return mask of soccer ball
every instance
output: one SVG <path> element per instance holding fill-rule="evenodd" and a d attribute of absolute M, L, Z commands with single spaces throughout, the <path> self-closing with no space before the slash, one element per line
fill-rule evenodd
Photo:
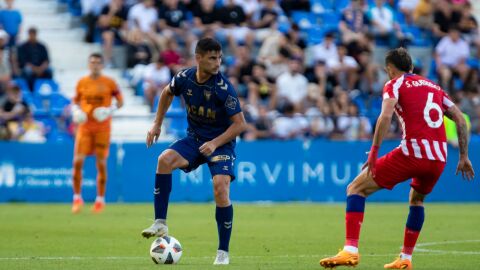
<path fill-rule="evenodd" d="M 153 261 L 157 264 L 176 264 L 180 259 L 182 255 L 182 248 L 180 242 L 172 236 L 164 236 L 156 239 L 152 244 L 150 250 L 150 254 Z"/>

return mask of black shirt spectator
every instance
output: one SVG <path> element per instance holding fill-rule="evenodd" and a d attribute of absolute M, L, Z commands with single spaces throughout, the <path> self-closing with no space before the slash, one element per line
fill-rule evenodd
<path fill-rule="evenodd" d="M 121 8 L 116 11 L 112 16 L 110 19 L 107 27 L 101 27 L 106 29 L 115 30 L 120 30 L 123 26 L 124 24 L 127 20 L 128 14 L 128 10 L 125 6 L 121 6 Z M 111 9 L 110 5 L 106 5 L 101 11 L 101 15 L 107 15 L 110 13 L 110 9 Z"/>
<path fill-rule="evenodd" d="M 226 5 L 220 9 L 220 21 L 225 25 L 236 25 L 238 26 L 246 22 L 246 16 L 242 7 L 238 5 L 232 4 L 234 5 Z"/>
<path fill-rule="evenodd" d="M 460 22 L 461 17 L 461 13 L 454 11 L 451 12 L 450 16 L 446 15 L 445 13 L 438 10 L 434 12 L 434 23 L 437 24 L 441 32 L 446 33 L 450 32 L 449 31 L 450 27 L 455 26 Z"/>
<path fill-rule="evenodd" d="M 201 5 L 197 5 L 193 10 L 193 15 L 200 20 L 203 25 L 209 25 L 219 21 L 221 20 L 219 9 L 215 7 L 209 8 L 205 8 L 205 7 Z"/>
<path fill-rule="evenodd" d="M 169 0 L 169 2 L 170 3 L 164 3 L 160 5 L 159 10 L 159 15 L 160 21 L 164 21 L 166 25 L 172 27 L 177 28 L 181 28 L 182 24 L 186 19 L 186 14 L 187 10 L 183 4 L 178 2 L 178 0 Z"/>

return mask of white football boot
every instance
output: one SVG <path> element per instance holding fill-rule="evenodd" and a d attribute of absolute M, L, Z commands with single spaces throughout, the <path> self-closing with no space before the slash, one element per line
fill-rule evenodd
<path fill-rule="evenodd" d="M 146 238 L 155 237 L 153 236 L 160 237 L 167 236 L 168 234 L 168 228 L 164 221 L 155 221 L 150 227 L 142 231 L 142 236 Z"/>
<path fill-rule="evenodd" d="M 228 265 L 229 263 L 229 253 L 226 251 L 221 250 L 217 250 L 217 253 L 216 258 L 213 264 L 216 265 Z"/>

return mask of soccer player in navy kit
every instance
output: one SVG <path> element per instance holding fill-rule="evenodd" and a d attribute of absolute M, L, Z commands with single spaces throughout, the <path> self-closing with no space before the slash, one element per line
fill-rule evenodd
<path fill-rule="evenodd" d="M 235 177 L 233 169 L 235 157 L 235 138 L 246 129 L 246 123 L 235 90 L 229 81 L 219 71 L 222 55 L 221 45 L 216 41 L 210 38 L 204 38 L 198 41 L 195 51 L 197 66 L 180 71 L 172 79 L 170 84 L 162 91 L 155 120 L 152 127 L 148 132 L 146 141 L 147 147 L 151 146 L 159 137 L 164 116 L 170 105 L 174 96 L 182 96 L 186 104 L 188 125 L 187 137 L 175 142 L 159 156 L 156 173 L 154 195 L 155 222 L 148 228 L 142 231 L 142 235 L 147 238 L 154 236 L 163 236 L 168 235 L 168 228 L 166 224 L 167 211 L 170 191 L 172 186 L 172 171 L 179 168 L 186 172 L 193 170 L 202 164 L 207 163 L 213 178 L 217 226 L 219 238 L 219 246 L 214 264 L 229 264 L 229 256 L 228 251 L 233 219 L 233 208 L 229 198 L 230 183 Z"/>

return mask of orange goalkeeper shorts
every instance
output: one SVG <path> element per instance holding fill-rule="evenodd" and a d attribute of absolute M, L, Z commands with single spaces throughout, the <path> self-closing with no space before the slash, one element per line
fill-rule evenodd
<path fill-rule="evenodd" d="M 90 155 L 94 155 L 98 158 L 102 159 L 107 158 L 109 154 L 110 138 L 110 131 L 97 131 L 95 132 L 83 130 L 77 132 L 75 140 L 75 148 L 74 153 L 77 154 Z"/>

